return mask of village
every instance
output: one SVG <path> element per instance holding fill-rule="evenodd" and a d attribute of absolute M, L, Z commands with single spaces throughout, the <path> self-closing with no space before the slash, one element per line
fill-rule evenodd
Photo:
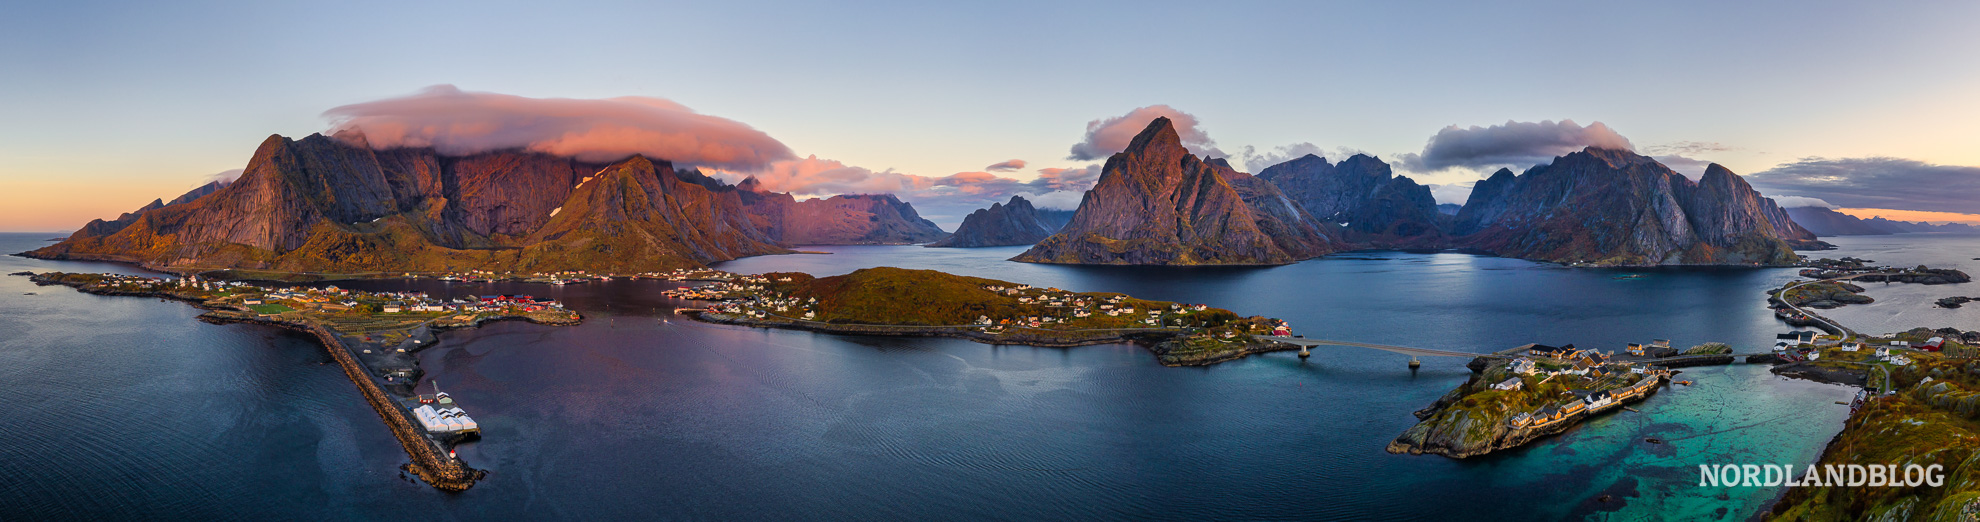
<path fill-rule="evenodd" d="M 451 282 L 520 282 L 541 283 L 559 286 L 597 282 L 607 282 L 616 279 L 649 279 L 673 281 L 719 281 L 734 276 L 725 272 L 709 269 L 691 269 L 683 268 L 662 272 L 647 272 L 627 274 L 609 273 L 593 273 L 583 270 L 523 273 L 480 270 L 447 273 L 437 276 L 436 279 Z M 424 276 L 406 272 L 405 277 L 416 278 Z"/>
<path fill-rule="evenodd" d="M 1177 329 L 1208 326 L 1205 320 L 1213 309 L 1206 305 L 1148 301 L 1117 294 L 1077 293 L 1056 288 L 1036 288 L 1029 285 L 983 284 L 977 288 L 1004 297 L 1009 313 L 984 313 L 947 324 L 919 324 L 915 326 L 964 327 L 994 334 L 1013 328 L 1046 329 Z M 663 294 L 674 299 L 708 301 L 716 303 L 705 309 L 683 309 L 682 312 L 704 312 L 742 316 L 760 320 L 774 319 L 821 322 L 844 317 L 824 318 L 818 296 L 798 297 L 790 295 L 790 284 L 795 280 L 789 275 L 704 274 L 704 281 L 717 281 L 706 285 L 667 290 Z M 1290 335 L 1289 324 L 1274 319 L 1270 324 L 1249 328 L 1227 328 L 1218 330 L 1217 335 L 1227 339 L 1243 335 Z M 873 324 L 904 324 L 877 321 Z"/>

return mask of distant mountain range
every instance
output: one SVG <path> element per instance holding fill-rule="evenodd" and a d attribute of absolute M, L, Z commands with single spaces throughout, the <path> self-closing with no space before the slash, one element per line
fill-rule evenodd
<path fill-rule="evenodd" d="M 1032 245 L 1060 230 L 1072 217 L 1073 211 L 1038 209 L 1021 196 L 1013 196 L 1008 203 L 993 203 L 991 207 L 977 210 L 968 215 L 951 236 L 927 245 L 931 247 L 982 247 Z"/>
<path fill-rule="evenodd" d="M 371 149 L 361 135 L 313 136 L 298 140 L 273 135 L 263 142 L 238 180 L 230 184 L 208 184 L 168 203 L 156 202 L 111 221 L 94 220 L 65 240 L 25 255 L 42 258 L 124 261 L 174 271 L 232 268 L 323 274 L 481 270 L 544 271 L 577 270 L 628 272 L 690 267 L 746 256 L 789 252 L 787 246 L 810 244 L 918 243 L 947 235 L 894 196 L 844 196 L 803 201 L 781 194 L 727 185 L 694 171 L 676 172 L 668 162 L 638 156 L 612 163 L 591 163 L 535 152 L 507 151 L 448 157 L 428 148 Z"/>
<path fill-rule="evenodd" d="M 1949 233 L 1972 234 L 1980 233 L 1980 227 L 1959 223 L 1933 224 L 1922 222 L 1912 222 L 1896 221 L 1878 217 L 1863 219 L 1820 206 L 1786 208 L 1786 210 L 1793 219 L 1818 236 L 1881 235 L 1904 233 Z"/>

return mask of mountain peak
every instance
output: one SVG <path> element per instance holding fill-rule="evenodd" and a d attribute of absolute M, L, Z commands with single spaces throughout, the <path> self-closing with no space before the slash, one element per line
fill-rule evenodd
<path fill-rule="evenodd" d="M 1153 120 L 1135 137 L 1124 151 L 1137 153 L 1145 150 L 1152 146 L 1171 146 L 1181 148 L 1181 140 L 1170 119 L 1166 117 L 1158 117 Z"/>

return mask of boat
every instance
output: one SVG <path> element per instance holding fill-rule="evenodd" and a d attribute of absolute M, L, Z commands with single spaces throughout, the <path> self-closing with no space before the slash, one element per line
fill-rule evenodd
<path fill-rule="evenodd" d="M 1687 380 L 1683 380 L 1679 381 L 1676 381 L 1676 383 L 1682 385 L 1689 386 L 1693 384 L 1693 381 Z"/>

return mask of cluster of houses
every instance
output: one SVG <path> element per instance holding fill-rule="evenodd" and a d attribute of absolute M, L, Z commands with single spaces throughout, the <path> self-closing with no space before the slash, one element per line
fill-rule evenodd
<path fill-rule="evenodd" d="M 733 276 L 724 281 L 696 287 L 686 287 L 666 290 L 661 293 L 670 298 L 686 300 L 720 301 L 738 299 L 749 295 L 754 300 L 755 294 L 762 291 L 765 285 L 772 283 L 769 279 L 761 276 Z M 678 272 L 667 275 L 670 280 L 683 280 L 696 272 Z M 697 275 L 706 275 L 704 271 Z M 683 279 L 671 279 L 678 276 Z M 789 282 L 788 277 L 784 281 Z"/>
<path fill-rule="evenodd" d="M 1522 347 L 1522 357 L 1513 358 L 1508 367 L 1516 375 L 1491 385 L 1494 390 L 1510 391 L 1524 389 L 1524 376 L 1542 376 L 1538 382 L 1559 378 L 1584 378 L 1592 381 L 1619 375 L 1626 379 L 1628 374 L 1642 375 L 1634 383 L 1617 388 L 1588 392 L 1568 401 L 1544 406 L 1533 411 L 1519 413 L 1508 419 L 1509 427 L 1517 429 L 1536 429 L 1549 427 L 1580 415 L 1596 413 L 1620 406 L 1623 402 L 1649 394 L 1670 372 L 1665 368 L 1626 362 L 1611 362 L 1612 353 L 1578 348 L 1571 344 L 1559 346 L 1531 344 Z M 1658 348 L 1669 348 L 1669 341 L 1660 339 L 1648 344 L 1629 344 L 1630 354 L 1641 356 Z M 1537 359 L 1551 360 L 1557 363 L 1542 367 Z"/>
<path fill-rule="evenodd" d="M 1169 304 L 1159 308 L 1144 308 L 1122 295 L 1103 297 L 1079 294 L 1055 288 L 1035 288 L 1028 285 L 983 285 L 984 290 L 1014 298 L 1018 304 L 1047 308 L 1042 313 L 996 318 L 981 314 L 970 323 L 985 328 L 1018 327 L 1042 328 L 1099 315 L 1123 318 L 1151 327 L 1163 327 L 1165 314 L 1176 315 L 1208 310 L 1208 305 Z M 763 319 L 773 316 L 809 320 L 817 319 L 817 298 L 801 299 L 766 290 L 771 280 L 763 276 L 731 275 L 729 279 L 701 286 L 666 290 L 662 293 L 671 298 L 720 302 L 706 310 L 713 312 Z M 690 277 L 704 275 L 705 271 L 677 271 L 669 276 Z M 1290 334 L 1283 322 L 1280 334 Z"/>
<path fill-rule="evenodd" d="M 1630 355 L 1639 357 L 1652 356 L 1665 356 L 1671 352 L 1671 342 L 1667 339 L 1655 339 L 1650 343 L 1646 344 L 1640 343 L 1628 343 L 1626 347 L 1626 352 Z"/>
<path fill-rule="evenodd" d="M 1001 324 L 1006 325 L 1014 324 L 1040 327 L 1046 324 L 1059 323 L 1100 315 L 1111 317 L 1125 317 L 1148 326 L 1160 327 L 1164 325 L 1163 314 L 1184 314 L 1208 309 L 1208 305 L 1198 304 L 1190 305 L 1171 303 L 1165 310 L 1157 308 L 1139 309 L 1126 302 L 1126 296 L 1119 295 L 1103 298 L 1082 295 L 1056 288 L 1036 289 L 1028 285 L 1017 285 L 1008 287 L 997 285 L 984 285 L 985 290 L 1016 298 L 1019 303 L 1065 309 L 1063 317 L 1044 316 L 1028 316 L 994 321 L 986 316 L 979 316 L 977 323 L 983 325 Z"/>
<path fill-rule="evenodd" d="M 1641 378 L 1629 385 L 1611 389 L 1594 391 L 1567 401 L 1543 406 L 1533 411 L 1517 413 L 1508 420 L 1509 427 L 1516 429 L 1541 429 L 1550 427 L 1582 415 L 1591 415 L 1619 407 L 1627 401 L 1648 395 L 1669 374 L 1667 369 L 1657 368 L 1630 367 L 1629 371 L 1644 374 Z M 1517 377 L 1495 385 L 1494 389 L 1519 389 L 1521 383 Z"/>

